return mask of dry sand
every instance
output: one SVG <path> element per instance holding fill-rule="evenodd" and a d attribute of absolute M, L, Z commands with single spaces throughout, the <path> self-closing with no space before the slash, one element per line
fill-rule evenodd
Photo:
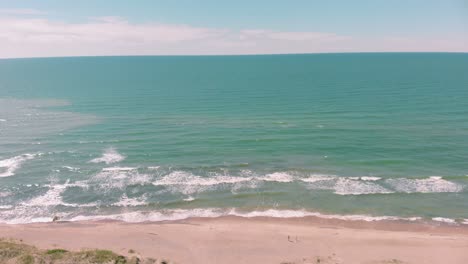
<path fill-rule="evenodd" d="M 212 219 L 197 218 L 180 221 L 135 224 L 116 222 L 76 222 L 72 223 L 60 222 L 45 224 L 11 225 L 0 225 L 0 237 L 15 238 L 44 249 L 59 248 L 78 250 L 85 248 L 94 248 L 109 249 L 128 256 L 130 248 L 141 256 L 168 259 L 175 263 L 237 263 L 363 263 L 412 263 L 416 264 L 435 263 L 468 264 L 468 228 L 464 227 L 388 222 L 369 223 L 322 220 L 313 218 L 290 219 L 221 217 Z"/>

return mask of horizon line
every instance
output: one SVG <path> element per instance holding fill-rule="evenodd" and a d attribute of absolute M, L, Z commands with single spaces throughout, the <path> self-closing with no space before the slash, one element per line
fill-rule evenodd
<path fill-rule="evenodd" d="M 158 54 L 136 55 L 74 55 L 58 56 L 54 56 L 14 57 L 0 57 L 0 60 L 30 59 L 50 59 L 57 58 L 55 59 L 66 58 L 80 58 L 121 57 L 231 57 L 264 56 L 276 56 L 299 55 L 312 55 L 355 54 L 406 54 L 410 53 L 423 54 L 468 54 L 468 51 L 366 51 L 358 52 L 354 51 L 352 52 L 327 52 L 305 53 L 269 53 L 247 54 Z"/>

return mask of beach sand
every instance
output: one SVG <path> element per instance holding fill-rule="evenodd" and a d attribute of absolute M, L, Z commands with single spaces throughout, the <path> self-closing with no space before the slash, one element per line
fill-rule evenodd
<path fill-rule="evenodd" d="M 468 263 L 468 227 L 415 223 L 326 220 L 310 217 L 294 219 L 221 217 L 219 218 L 196 218 L 179 221 L 144 223 L 102 222 L 62 222 L 19 225 L 0 225 L 0 237 L 17 239 L 42 249 L 63 248 L 69 250 L 78 250 L 88 248 L 108 249 L 123 255 L 129 255 L 129 251 L 143 257 L 150 257 L 169 260 L 173 263 L 279 263 L 413 263 L 417 264 L 430 263 L 439 263 L 464 264 Z"/>

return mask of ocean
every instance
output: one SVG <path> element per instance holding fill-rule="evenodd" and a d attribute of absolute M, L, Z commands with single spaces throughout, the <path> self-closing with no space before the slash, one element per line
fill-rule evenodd
<path fill-rule="evenodd" d="M 134 222 L 182 219 L 189 217 L 216 217 L 221 215 L 288 217 L 312 216 L 350 220 L 376 220 L 439 221 L 455 224 L 468 224 L 468 53 L 358 53 L 350 54 L 259 55 L 255 56 L 169 56 L 0 59 L 0 223 L 49 222 L 55 216 L 71 221 L 101 219 L 110 219 Z"/>

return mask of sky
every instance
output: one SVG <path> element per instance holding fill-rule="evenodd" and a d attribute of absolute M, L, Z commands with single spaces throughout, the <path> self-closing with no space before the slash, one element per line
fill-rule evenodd
<path fill-rule="evenodd" d="M 213 55 L 354 52 L 468 52 L 468 0 L 294 0 L 141 0 L 137 1 L 127 0 L 79 0 L 0 0 L 0 58 L 74 56 L 145 55 Z"/>

